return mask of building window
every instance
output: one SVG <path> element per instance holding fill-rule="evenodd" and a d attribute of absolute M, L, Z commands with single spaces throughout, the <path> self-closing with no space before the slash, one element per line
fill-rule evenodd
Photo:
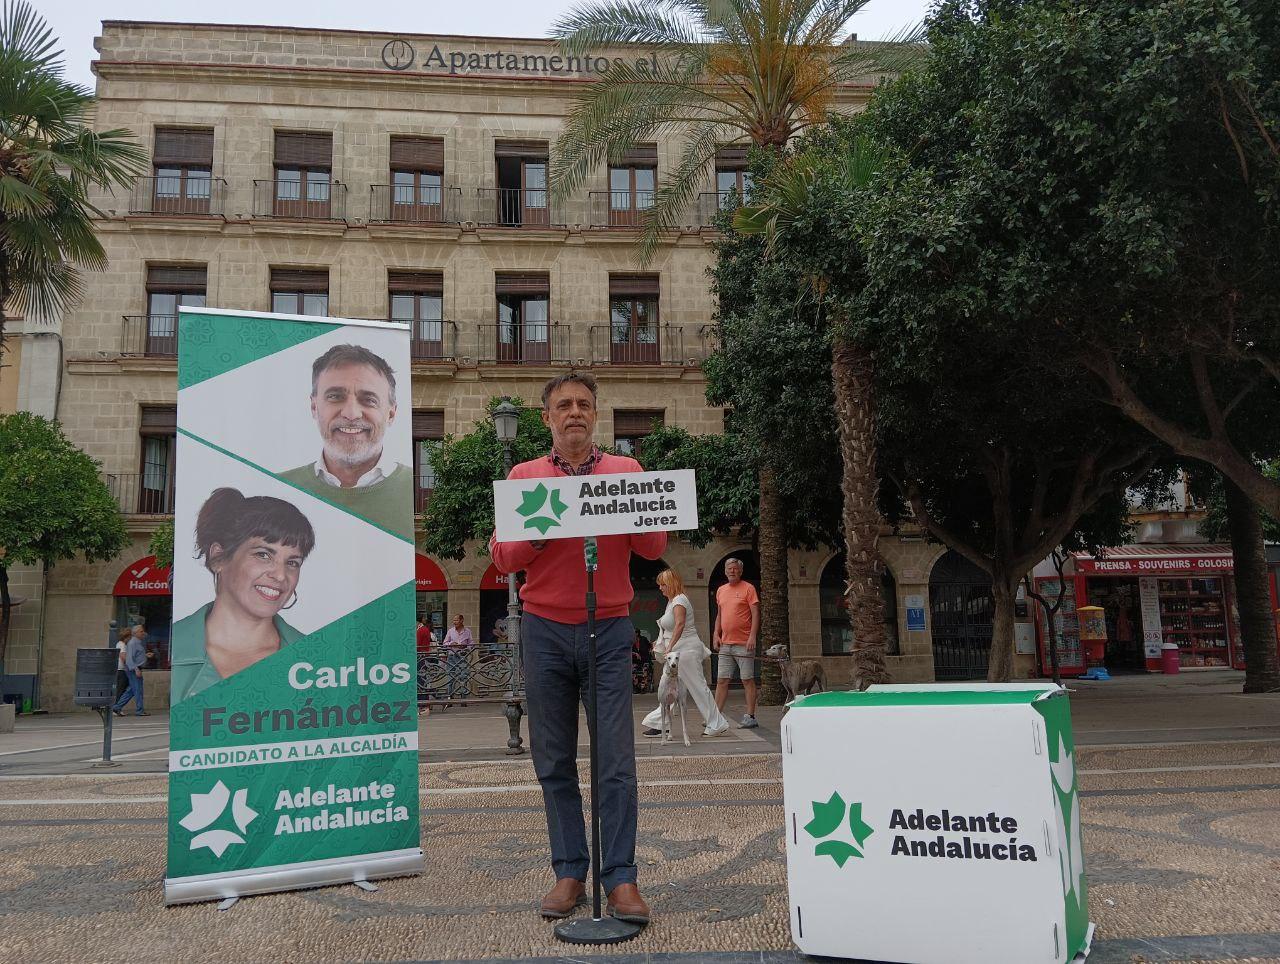
<path fill-rule="evenodd" d="M 391 136 L 390 141 L 391 221 L 443 221 L 443 203 L 444 142 L 442 138 L 427 138 Z"/>
<path fill-rule="evenodd" d="M 440 447 L 444 436 L 444 410 L 420 410 L 414 409 L 412 419 L 413 450 L 415 487 L 415 512 L 422 513 L 435 485 L 436 479 L 433 457 Z"/>
<path fill-rule="evenodd" d="M 153 152 L 153 209 L 156 213 L 207 214 L 210 210 L 214 133 L 212 129 L 200 128 L 156 128 Z"/>
<path fill-rule="evenodd" d="M 279 313 L 324 317 L 328 315 L 328 269 L 282 269 L 272 268 L 270 282 L 272 302 L 271 311 Z"/>
<path fill-rule="evenodd" d="M 147 356 L 176 356 L 177 341 L 176 326 L 179 306 L 202 307 L 206 304 L 207 270 L 205 266 L 183 266 L 147 265 L 147 314 L 143 350 Z"/>
<path fill-rule="evenodd" d="M 614 409 L 614 449 L 619 454 L 635 457 L 639 449 L 640 441 L 655 429 L 663 427 L 665 411 L 661 409 L 651 410 L 622 410 Z"/>
<path fill-rule="evenodd" d="M 656 184 L 656 172 L 657 154 L 656 145 L 640 145 L 626 152 L 617 165 L 609 168 L 609 226 L 633 226 L 641 223 L 644 212 L 653 207 Z"/>
<path fill-rule="evenodd" d="M 659 277 L 616 275 L 610 277 L 610 363 L 615 364 L 657 364 L 660 360 L 658 311 L 659 299 Z"/>
<path fill-rule="evenodd" d="M 751 175 L 747 168 L 747 147 L 723 147 L 716 151 L 715 164 L 717 207 L 722 210 L 736 207 L 745 200 L 752 187 Z"/>
<path fill-rule="evenodd" d="M 541 273 L 499 273 L 495 279 L 498 320 L 496 334 L 497 361 L 511 363 L 547 362 L 551 360 L 549 302 L 549 275 Z"/>
<path fill-rule="evenodd" d="M 443 272 L 389 272 L 388 277 L 390 319 L 397 321 L 408 322 L 411 330 L 411 355 L 414 360 L 437 360 L 452 356 L 451 346 L 445 345 L 445 324 L 443 320 Z"/>
<path fill-rule="evenodd" d="M 142 514 L 172 514 L 174 510 L 174 483 L 176 440 L 176 405 L 142 406 L 139 431 L 141 455 L 138 494 L 136 512 Z"/>
<path fill-rule="evenodd" d="M 497 224 L 509 226 L 544 226 L 550 224 L 549 199 L 547 188 L 547 166 L 548 150 L 546 141 L 498 141 L 495 145 L 497 185 Z"/>
<path fill-rule="evenodd" d="M 326 218 L 330 217 L 332 186 L 332 133 L 317 133 L 286 132 L 277 131 L 275 137 L 273 215 L 312 218 Z"/>

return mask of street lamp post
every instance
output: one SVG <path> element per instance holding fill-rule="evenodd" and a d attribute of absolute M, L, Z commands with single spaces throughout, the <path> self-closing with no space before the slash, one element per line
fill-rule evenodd
<path fill-rule="evenodd" d="M 522 651 L 520 643 L 520 614 L 516 575 L 512 573 L 507 575 L 508 591 L 508 614 L 506 623 L 508 644 L 511 648 L 513 663 L 511 678 L 512 690 L 504 712 L 510 728 L 507 755 L 517 755 L 523 753 L 520 725 L 523 709 L 520 697 L 522 674 Z M 513 445 L 518 429 L 519 409 L 508 400 L 503 400 L 493 409 L 492 418 L 497 437 L 503 448 L 504 476 L 509 475 L 513 466 Z"/>

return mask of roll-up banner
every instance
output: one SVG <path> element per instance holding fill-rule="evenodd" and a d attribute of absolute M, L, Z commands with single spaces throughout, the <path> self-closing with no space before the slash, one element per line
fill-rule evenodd
<path fill-rule="evenodd" d="M 174 550 L 168 854 L 164 900 L 173 904 L 421 872 L 414 653 L 414 570 L 409 330 L 398 324 L 184 307 L 179 314 L 178 423 Z"/>

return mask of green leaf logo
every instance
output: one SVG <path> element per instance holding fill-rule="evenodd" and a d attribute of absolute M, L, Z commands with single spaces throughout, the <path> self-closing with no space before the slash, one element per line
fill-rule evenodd
<path fill-rule="evenodd" d="M 516 509 L 517 513 L 525 518 L 524 528 L 537 530 L 541 535 L 545 535 L 548 530 L 561 525 L 560 519 L 569 506 L 562 500 L 558 488 L 549 489 L 544 483 L 539 483 L 534 489 L 522 491 L 522 502 Z M 549 507 L 550 514 L 544 514 Z"/>
<path fill-rule="evenodd" d="M 815 848 L 815 856 L 830 856 L 840 869 L 852 857 L 862 858 L 865 841 L 874 831 L 862 818 L 862 802 L 847 805 L 838 792 L 834 792 L 825 803 L 817 801 L 812 802 L 813 817 L 803 828 L 812 837 L 821 840 Z M 836 833 L 845 821 L 846 815 L 853 843 L 840 839 L 822 840 Z"/>

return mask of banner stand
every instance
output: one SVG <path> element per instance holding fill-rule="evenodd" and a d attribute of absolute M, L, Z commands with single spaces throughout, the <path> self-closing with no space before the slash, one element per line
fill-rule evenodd
<path fill-rule="evenodd" d="M 598 795 L 597 700 L 597 647 L 595 623 L 596 597 L 594 590 L 594 574 L 597 568 L 597 545 L 595 537 L 586 537 L 584 541 L 584 556 L 587 580 L 586 605 L 588 636 L 589 678 L 588 718 L 590 749 L 591 846 L 592 916 L 564 921 L 554 928 L 557 939 L 574 944 L 615 944 L 634 938 L 643 930 L 642 925 L 602 915 L 602 886 L 600 878 L 601 838 L 601 824 Z"/>

